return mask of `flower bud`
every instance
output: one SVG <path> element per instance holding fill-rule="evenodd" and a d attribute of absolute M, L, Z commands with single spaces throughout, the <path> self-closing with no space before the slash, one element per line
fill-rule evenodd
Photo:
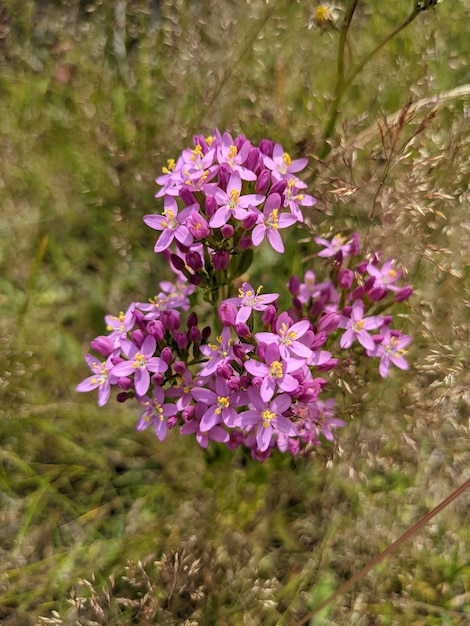
<path fill-rule="evenodd" d="M 188 334 L 188 338 L 190 343 L 198 344 L 201 342 L 202 334 L 201 336 L 201 331 L 195 326 L 194 326 L 189 329 Z"/>
<path fill-rule="evenodd" d="M 407 299 L 412 295 L 413 291 L 412 287 L 410 286 L 405 286 L 397 292 L 395 294 L 394 301 L 398 303 L 403 301 Z"/>
<path fill-rule="evenodd" d="M 186 370 L 186 366 L 184 362 L 179 360 L 176 360 L 173 366 L 174 371 L 179 375 L 183 375 Z"/>
<path fill-rule="evenodd" d="M 290 277 L 290 278 L 287 285 L 289 291 L 293 296 L 297 296 L 299 294 L 300 288 L 301 283 L 299 278 L 294 275 Z"/>
<path fill-rule="evenodd" d="M 215 271 L 222 271 L 227 269 L 229 260 L 229 255 L 228 251 L 224 250 L 219 250 L 212 255 L 212 260 Z"/>
<path fill-rule="evenodd" d="M 256 173 L 256 169 L 258 165 L 260 154 L 259 149 L 253 147 L 249 150 L 247 158 L 245 162 L 245 167 Z"/>
<path fill-rule="evenodd" d="M 208 195 L 207 197 L 206 195 L 205 206 L 205 210 L 206 216 L 210 218 L 217 211 L 218 207 L 217 202 L 214 196 Z"/>
<path fill-rule="evenodd" d="M 181 318 L 180 314 L 176 311 L 172 310 L 166 310 L 161 313 L 161 320 L 164 327 L 168 330 L 173 331 L 179 328 L 181 324 Z"/>
<path fill-rule="evenodd" d="M 196 203 L 196 199 L 192 193 L 187 186 L 184 185 L 180 187 L 179 194 L 180 197 L 186 206 L 189 206 Z"/>
<path fill-rule="evenodd" d="M 141 347 L 145 338 L 145 335 L 143 331 L 139 329 L 132 332 L 131 335 L 132 340 L 138 348 L 142 348 Z"/>
<path fill-rule="evenodd" d="M 255 193 L 264 195 L 268 191 L 271 180 L 271 174 L 269 170 L 263 169 L 258 176 L 257 180 L 255 184 Z"/>
<path fill-rule="evenodd" d="M 338 284 L 342 289 L 349 290 L 352 286 L 354 279 L 354 272 L 348 268 L 344 268 L 339 271 L 338 276 Z"/>
<path fill-rule="evenodd" d="M 185 269 L 185 265 L 184 261 L 180 256 L 173 253 L 171 256 L 170 261 L 174 268 L 178 271 L 182 271 Z"/>
<path fill-rule="evenodd" d="M 223 236 L 225 239 L 229 239 L 233 236 L 234 232 L 234 227 L 230 224 L 226 224 L 221 227 L 221 232 Z"/>
<path fill-rule="evenodd" d="M 185 350 L 188 346 L 189 344 L 187 334 L 184 332 L 178 332 L 174 331 L 173 337 L 177 346 L 179 350 Z"/>
<path fill-rule="evenodd" d="M 234 326 L 235 324 L 237 313 L 237 308 L 233 304 L 223 300 L 219 307 L 218 311 L 220 319 L 222 322 L 223 326 Z"/>
<path fill-rule="evenodd" d="M 190 269 L 196 272 L 200 270 L 203 266 L 203 260 L 199 252 L 193 251 L 189 251 L 186 255 L 186 263 Z"/>
<path fill-rule="evenodd" d="M 117 382 L 117 386 L 124 391 L 128 391 L 133 388 L 133 380 L 128 377 L 120 377 Z"/>
<path fill-rule="evenodd" d="M 111 356 L 109 355 L 115 350 L 113 341 L 106 336 L 99 336 L 90 342 L 90 347 L 96 352 L 100 354 L 105 357 Z"/>
<path fill-rule="evenodd" d="M 174 357 L 173 356 L 172 349 L 167 346 L 165 346 L 162 350 L 160 356 L 160 357 L 165 363 L 170 364 L 172 361 Z"/>
<path fill-rule="evenodd" d="M 269 157 L 270 158 L 272 158 L 273 154 L 274 146 L 274 142 L 268 139 L 262 139 L 259 145 L 259 149 L 261 153 Z"/>
<path fill-rule="evenodd" d="M 287 186 L 287 181 L 283 179 L 275 182 L 273 184 L 270 190 L 269 195 L 274 194 L 272 193 L 277 193 L 281 196 L 283 194 Z"/>
<path fill-rule="evenodd" d="M 251 332 L 247 324 L 245 323 L 236 323 L 235 326 L 235 331 L 238 335 L 239 337 L 243 338 L 247 338 L 251 336 Z"/>
<path fill-rule="evenodd" d="M 165 330 L 163 325 L 160 320 L 151 320 L 148 324 L 146 329 L 148 334 L 152 336 L 158 341 L 162 341 L 164 337 Z"/>
<path fill-rule="evenodd" d="M 177 416 L 171 416 L 167 418 L 167 428 L 171 430 L 177 424 L 178 420 Z"/>

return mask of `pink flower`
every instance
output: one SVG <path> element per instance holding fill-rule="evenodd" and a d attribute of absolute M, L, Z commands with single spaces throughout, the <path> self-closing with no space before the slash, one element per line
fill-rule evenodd
<path fill-rule="evenodd" d="M 154 252 L 157 253 L 164 251 L 169 247 L 175 238 L 184 246 L 190 246 L 193 241 L 193 237 L 185 224 L 185 220 L 198 205 L 191 205 L 185 208 L 182 212 L 178 214 L 178 206 L 174 198 L 167 195 L 164 201 L 164 208 L 163 215 L 147 215 L 143 218 L 145 223 L 150 227 L 156 230 L 161 230 L 162 232 L 155 245 Z"/>
<path fill-rule="evenodd" d="M 296 173 L 304 169 L 308 163 L 308 159 L 304 158 L 292 160 L 290 156 L 283 148 L 280 144 L 276 144 L 274 148 L 272 158 L 265 155 L 263 158 L 264 164 L 268 169 L 272 170 L 272 175 L 274 180 L 286 179 L 290 178 L 290 174 Z"/>
<path fill-rule="evenodd" d="M 411 341 L 411 336 L 403 335 L 398 331 L 386 329 L 383 333 L 383 338 L 382 343 L 377 345 L 377 350 L 376 355 L 380 357 L 379 372 L 382 377 L 386 377 L 388 374 L 391 363 L 403 370 L 407 370 L 409 366 L 404 356 L 406 352 L 405 349 Z"/>
<path fill-rule="evenodd" d="M 275 322 L 276 333 L 266 332 L 258 332 L 255 336 L 258 341 L 267 344 L 273 343 L 279 346 L 281 358 L 288 361 L 292 358 L 300 357 L 301 358 L 309 358 L 313 355 L 312 350 L 299 340 L 304 336 L 311 327 L 310 321 L 306 319 L 301 320 L 298 322 L 294 323 L 287 313 L 282 313 Z"/>
<path fill-rule="evenodd" d="M 248 282 L 244 282 L 239 290 L 239 294 L 238 298 L 229 298 L 223 302 L 225 302 L 239 308 L 236 318 L 235 323 L 246 322 L 250 317 L 252 310 L 263 311 L 268 307 L 268 305 L 278 299 L 279 294 L 259 294 L 263 286 L 259 286 L 255 292 L 253 288 Z"/>
<path fill-rule="evenodd" d="M 296 436 L 296 429 L 290 420 L 283 415 L 289 408 L 291 404 L 291 397 L 287 394 L 282 394 L 278 396 L 269 404 L 263 401 L 258 390 L 251 386 L 247 392 L 251 404 L 254 408 L 240 413 L 234 422 L 235 426 L 245 427 L 252 426 L 256 426 L 256 442 L 258 449 L 262 452 L 266 451 L 269 447 L 273 438 L 279 433 L 292 437 Z"/>
<path fill-rule="evenodd" d="M 285 213 L 279 214 L 281 203 L 281 195 L 274 193 L 267 197 L 263 210 L 263 213 L 259 212 L 258 223 L 252 231 L 252 241 L 254 246 L 259 246 L 266 236 L 274 250 L 280 253 L 284 253 L 284 246 L 278 230 L 290 226 L 298 221 L 296 217 L 290 213 Z"/>
<path fill-rule="evenodd" d="M 97 358 L 90 354 L 86 354 L 84 358 L 93 374 L 84 380 L 76 386 L 76 391 L 83 392 L 87 392 L 98 388 L 98 406 L 102 406 L 106 404 L 110 397 L 111 385 L 117 383 L 118 377 L 111 372 L 113 365 L 111 360 L 111 356 L 104 362 L 100 362 Z"/>
<path fill-rule="evenodd" d="M 147 335 L 144 340 L 140 349 L 132 342 L 126 339 L 122 340 L 122 351 L 129 360 L 121 362 L 114 366 L 112 370 L 112 374 L 119 377 L 126 376 L 134 374 L 134 382 L 136 393 L 140 396 L 144 396 L 147 392 L 150 385 L 150 376 L 149 372 L 156 373 L 160 373 L 164 372 L 168 369 L 168 365 L 159 357 L 154 357 L 156 346 L 156 341 L 153 336 Z"/>
<path fill-rule="evenodd" d="M 356 300 L 352 307 L 350 318 L 343 316 L 340 318 L 339 327 L 347 329 L 340 340 L 340 344 L 341 348 L 349 348 L 356 338 L 366 350 L 373 351 L 375 347 L 375 343 L 367 331 L 377 329 L 381 327 L 383 323 L 383 318 L 379 316 L 374 316 L 364 317 L 364 305 L 362 300 Z"/>
<path fill-rule="evenodd" d="M 159 440 L 162 441 L 166 438 L 168 427 L 166 418 L 174 416 L 178 410 L 175 404 L 164 403 L 165 395 L 164 390 L 159 386 L 155 386 L 152 397 L 145 396 L 137 398 L 140 405 L 146 409 L 140 419 L 136 427 L 138 431 L 144 430 L 153 423 L 155 432 Z"/>
<path fill-rule="evenodd" d="M 283 391 L 288 392 L 293 392 L 299 385 L 298 381 L 289 372 L 297 370 L 299 366 L 298 362 L 294 360 L 286 361 L 280 361 L 280 355 L 279 348 L 276 344 L 271 344 L 266 347 L 264 356 L 265 362 L 250 359 L 244 362 L 245 369 L 252 375 L 261 379 L 260 396 L 264 402 L 268 402 L 272 398 L 277 387 Z"/>
<path fill-rule="evenodd" d="M 239 173 L 236 171 L 231 174 L 227 187 L 227 192 L 218 187 L 206 186 L 208 193 L 212 190 L 219 207 L 209 220 L 209 225 L 213 228 L 219 228 L 227 223 L 232 216 L 236 219 L 241 221 L 248 216 L 247 208 L 250 206 L 256 206 L 260 204 L 264 201 L 264 196 L 259 194 L 240 195 L 241 189 L 241 178 Z"/>

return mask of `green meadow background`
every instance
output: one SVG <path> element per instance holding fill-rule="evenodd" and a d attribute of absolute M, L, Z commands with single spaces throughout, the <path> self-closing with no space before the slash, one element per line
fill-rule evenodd
<path fill-rule="evenodd" d="M 470 624 L 470 493 L 463 495 L 309 622 L 306 614 L 470 477 L 470 101 L 469 0 L 446 0 L 423 12 L 376 53 L 345 88 L 333 132 L 326 132 L 334 107 L 340 25 L 347 9 L 357 4 L 343 49 L 346 76 L 413 12 L 412 0 L 337 2 L 334 23 L 314 25 L 315 2 L 287 0 L 55 0 L 2 0 L 0 7 L 0 623 L 10 625 L 81 625 L 290 626 L 296 624 L 429 626 Z M 303 227 L 285 231 L 286 253 L 280 257 L 263 244 L 247 277 L 285 296 L 288 276 L 311 268 L 315 233 L 359 231 L 367 248 L 400 259 L 415 290 L 410 307 L 399 307 L 398 324 L 415 338 L 409 352 L 410 369 L 381 380 L 374 368 L 356 374 L 350 389 L 336 388 L 338 415 L 346 421 L 334 445 L 324 445 L 309 460 L 274 456 L 261 465 L 212 443 L 207 452 L 174 431 L 160 444 L 152 432 L 135 432 L 138 409 L 113 402 L 98 410 L 95 394 L 76 394 L 75 385 L 89 374 L 83 359 L 89 340 L 104 331 L 103 317 L 156 294 L 159 281 L 169 277 L 164 263 L 152 252 L 155 234 L 142 223 L 143 215 L 161 210 L 154 181 L 165 162 L 190 144 L 193 133 L 210 133 L 214 127 L 249 137 L 256 145 L 264 136 L 281 142 L 293 157 L 308 156 L 309 191 L 319 199 Z"/>

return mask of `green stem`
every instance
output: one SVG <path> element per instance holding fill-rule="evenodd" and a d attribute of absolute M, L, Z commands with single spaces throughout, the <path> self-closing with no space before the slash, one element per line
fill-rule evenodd
<path fill-rule="evenodd" d="M 324 159 L 329 154 L 331 147 L 328 141 L 333 134 L 340 111 L 340 107 L 344 94 L 358 74 L 362 71 L 366 64 L 391 40 L 406 27 L 411 24 L 421 11 L 416 4 L 413 10 L 403 23 L 386 36 L 374 49 L 363 58 L 351 72 L 346 79 L 344 75 L 344 52 L 347 35 L 352 17 L 357 4 L 358 0 L 352 0 L 347 10 L 341 30 L 338 50 L 337 77 L 335 89 L 335 96 L 332 104 L 330 116 L 326 124 L 322 142 L 322 146 L 319 152 L 320 159 Z"/>
<path fill-rule="evenodd" d="M 359 0 L 351 0 L 346 12 L 341 29 L 338 46 L 337 65 L 337 75 L 334 93 L 334 99 L 331 109 L 331 113 L 324 131 L 322 147 L 318 156 L 322 159 L 329 153 L 330 148 L 327 142 L 334 130 L 339 112 L 339 107 L 345 87 L 344 57 L 348 33 L 352 18 Z"/>

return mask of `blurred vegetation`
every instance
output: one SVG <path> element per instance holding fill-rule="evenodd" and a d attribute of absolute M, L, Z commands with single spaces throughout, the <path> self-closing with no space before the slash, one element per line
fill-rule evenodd
<path fill-rule="evenodd" d="M 22 0 L 0 1 L 0 314 L 0 622 L 7 624 L 109 624 L 290 625 L 301 618 L 469 476 L 470 132 L 468 33 L 470 2 L 443 2 L 424 12 L 376 54 L 347 89 L 325 159 L 318 158 L 334 95 L 338 41 L 336 24 L 313 25 L 314 3 L 288 0 L 175 0 Z M 379 382 L 374 372 L 362 372 L 352 395 L 344 398 L 343 417 L 348 420 L 334 447 L 323 446 L 315 458 L 294 460 L 277 456 L 258 466 L 213 444 L 207 452 L 174 433 L 161 445 L 150 432 L 135 433 L 135 415 L 118 403 L 99 410 L 93 396 L 80 397 L 73 388 L 87 374 L 83 359 L 88 340 L 103 331 L 103 316 L 152 295 L 167 269 L 152 253 L 153 235 L 140 218 L 157 208 L 154 180 L 167 158 L 177 155 L 195 134 L 216 128 L 246 135 L 256 143 L 265 136 L 281 142 L 292 154 L 309 156 L 311 192 L 320 199 L 304 230 L 294 232 L 282 259 L 260 249 L 251 272 L 273 291 L 284 291 L 288 275 L 307 269 L 314 229 L 358 229 L 369 246 L 399 257 L 416 289 L 412 312 L 402 323 L 414 335 L 410 371 Z M 314 624 L 401 625 L 468 624 L 470 611 L 470 522 L 468 493 L 328 608 Z M 357 2 L 345 50 L 346 66 L 359 62 L 411 14 L 414 3 Z M 338 28 L 347 3 L 337 5 Z"/>

